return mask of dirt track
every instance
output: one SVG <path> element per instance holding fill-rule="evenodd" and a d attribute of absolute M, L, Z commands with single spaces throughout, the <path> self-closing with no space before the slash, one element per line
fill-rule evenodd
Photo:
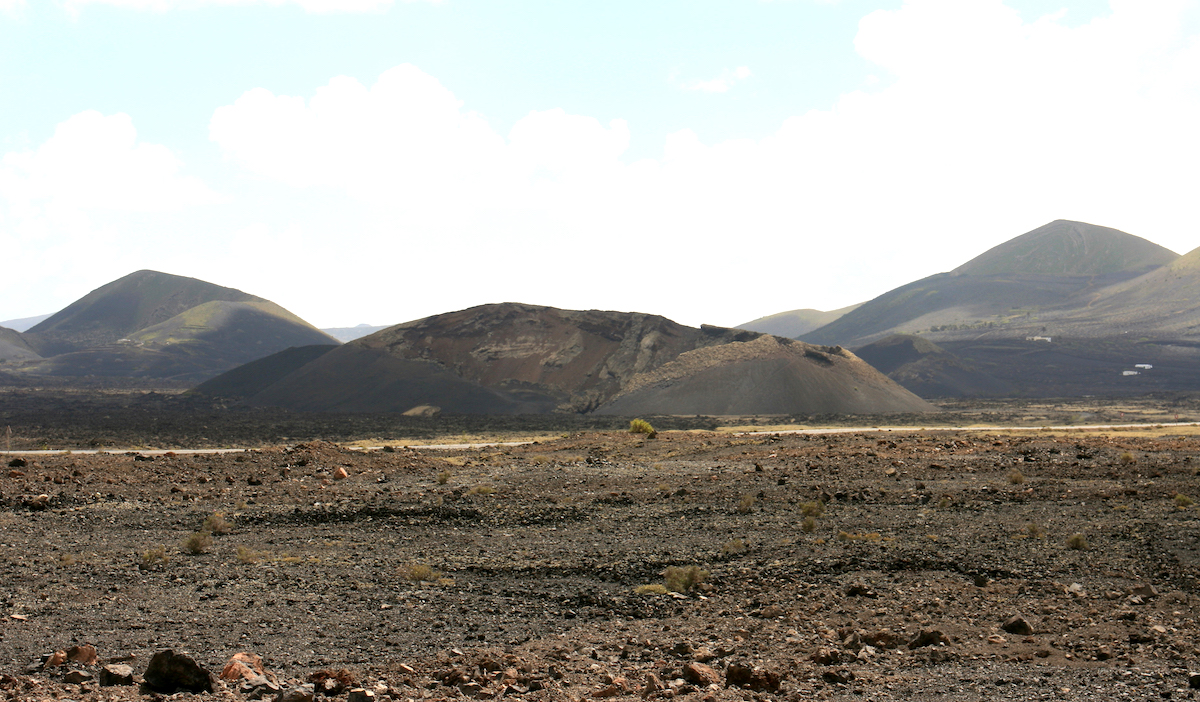
<path fill-rule="evenodd" d="M 0 651 L 0 687 L 21 698 L 137 696 L 136 688 L 64 685 L 59 671 L 27 673 L 43 653 L 90 641 L 104 660 L 129 656 L 138 672 L 159 648 L 185 649 L 215 672 L 237 650 L 259 653 L 284 684 L 294 687 L 322 668 L 348 668 L 359 682 L 398 699 L 482 697 L 556 701 L 610 693 L 617 699 L 638 699 L 651 673 L 667 687 L 658 697 L 756 699 L 1107 699 L 1188 696 L 1188 670 L 1197 664 L 1198 511 L 1176 495 L 1199 497 L 1200 440 L 1191 437 L 1015 436 L 930 432 L 820 436 L 664 432 L 655 441 L 624 433 L 578 433 L 540 444 L 455 451 L 349 451 L 327 443 L 208 456 L 71 455 L 35 458 L 1 477 L 5 614 Z M 680 594 L 637 594 L 635 587 L 663 583 L 664 568 L 694 566 L 710 572 L 700 587 Z M 189 555 L 180 545 L 217 511 L 231 524 L 203 554 Z M 700 660 L 713 670 L 715 686 L 687 681 L 684 666 Z M 1004 619 L 1019 612 L 1034 629 L 1028 636 L 1001 630 Z"/>

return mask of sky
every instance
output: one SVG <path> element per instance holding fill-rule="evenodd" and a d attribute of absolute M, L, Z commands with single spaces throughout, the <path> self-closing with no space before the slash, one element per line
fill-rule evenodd
<path fill-rule="evenodd" d="M 195 277 L 270 299 L 320 327 L 392 324 L 486 303 L 514 301 L 568 308 L 652 312 L 686 324 L 731 326 L 788 309 L 838 309 L 964 262 L 996 245 L 1058 218 L 1119 228 L 1184 254 L 1200 245 L 1200 0 L 406 0 L 0 0 L 0 321 L 54 312 L 103 284 L 142 268 Z"/>

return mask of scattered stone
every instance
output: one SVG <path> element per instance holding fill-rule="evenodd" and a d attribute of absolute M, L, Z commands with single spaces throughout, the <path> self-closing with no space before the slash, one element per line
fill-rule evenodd
<path fill-rule="evenodd" d="M 267 697 L 275 698 L 282 688 L 273 681 L 262 675 L 256 675 L 251 678 L 245 680 L 238 690 L 248 699 L 253 700 L 258 700 Z"/>
<path fill-rule="evenodd" d="M 715 670 L 709 666 L 702 663 L 694 662 L 689 662 L 683 666 L 682 671 L 685 680 L 696 685 L 703 686 L 715 684 L 720 684 L 721 680 L 720 674 Z"/>
<path fill-rule="evenodd" d="M 1159 593 L 1153 585 L 1149 584 L 1143 584 L 1132 588 L 1130 594 L 1141 598 L 1144 600 L 1148 600 L 1157 597 Z"/>
<path fill-rule="evenodd" d="M 1189 675 L 1189 689 L 1200 689 L 1200 672 L 1190 672 Z"/>
<path fill-rule="evenodd" d="M 849 587 L 846 592 L 847 596 L 858 597 L 863 597 L 873 599 L 878 598 L 878 594 L 871 588 L 864 583 L 860 582 Z"/>
<path fill-rule="evenodd" d="M 1004 621 L 1001 626 L 1002 630 L 1011 634 L 1022 636 L 1028 636 L 1033 634 L 1034 630 L 1029 621 L 1019 614 L 1014 614 Z"/>
<path fill-rule="evenodd" d="M 89 644 L 84 644 L 71 647 L 66 652 L 67 660 L 85 665 L 95 665 L 98 661 L 98 655 L 95 647 Z"/>
<path fill-rule="evenodd" d="M 332 476 L 334 480 L 342 480 L 348 478 L 348 473 L 344 467 L 338 467 L 334 472 Z"/>
<path fill-rule="evenodd" d="M 642 692 L 642 696 L 647 697 L 664 689 L 664 685 L 657 675 L 652 672 L 646 674 L 646 682 Z"/>
<path fill-rule="evenodd" d="M 42 656 L 43 668 L 50 668 L 65 665 L 67 658 L 65 651 L 57 651 L 51 654 L 46 654 Z"/>
<path fill-rule="evenodd" d="M 14 457 L 8 463 L 9 468 L 20 468 L 28 466 L 28 461 L 24 458 L 18 457 Z"/>
<path fill-rule="evenodd" d="M 855 674 L 851 671 L 847 669 L 833 670 L 822 672 L 822 679 L 826 682 L 833 684 L 848 684 L 855 679 Z"/>
<path fill-rule="evenodd" d="M 315 690 L 313 684 L 304 684 L 297 687 L 283 691 L 275 698 L 275 702 L 314 702 Z"/>
<path fill-rule="evenodd" d="M 102 686 L 126 686 L 134 684 L 134 672 L 131 666 L 123 664 L 109 664 L 102 667 L 99 672 L 99 684 Z"/>
<path fill-rule="evenodd" d="M 743 661 L 733 661 L 726 667 L 726 685 L 745 688 L 754 691 L 778 691 L 782 680 L 781 676 L 773 672 L 752 665 Z"/>
<path fill-rule="evenodd" d="M 354 688 L 349 691 L 347 702 L 374 702 L 376 696 L 374 691 L 361 688 Z"/>
<path fill-rule="evenodd" d="M 239 652 L 230 658 L 224 666 L 219 678 L 226 681 L 231 681 L 243 679 L 250 680 L 264 675 L 261 656 L 247 652 Z"/>
<path fill-rule="evenodd" d="M 28 508 L 40 510 L 49 507 L 50 497 L 46 494 L 41 494 L 36 496 L 26 498 L 25 503 Z"/>
<path fill-rule="evenodd" d="M 760 613 L 760 617 L 765 618 L 772 619 L 786 616 L 787 612 L 783 607 L 773 604 L 763 608 Z"/>
<path fill-rule="evenodd" d="M 213 677 L 211 673 L 200 666 L 190 656 L 167 649 L 156 653 L 150 660 L 144 674 L 144 678 L 148 686 L 157 691 L 168 694 L 181 690 L 193 692 L 213 692 Z"/>
<path fill-rule="evenodd" d="M 946 642 L 947 640 L 943 633 L 939 630 L 933 629 L 922 629 L 915 638 L 914 638 L 907 643 L 909 649 L 914 649 L 941 644 Z"/>
<path fill-rule="evenodd" d="M 76 669 L 72 669 L 63 676 L 63 681 L 70 684 L 79 684 L 93 680 L 94 676 L 88 672 Z"/>
<path fill-rule="evenodd" d="M 808 657 L 811 661 L 819 665 L 835 665 L 841 662 L 841 653 L 835 649 L 825 648 L 820 648 Z"/>

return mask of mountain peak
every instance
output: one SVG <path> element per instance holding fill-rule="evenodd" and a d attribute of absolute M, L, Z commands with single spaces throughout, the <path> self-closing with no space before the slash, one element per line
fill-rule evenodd
<path fill-rule="evenodd" d="M 1022 274 L 1060 276 L 1085 276 L 1127 272 L 1144 272 L 1176 260 L 1178 254 L 1142 238 L 1111 228 L 1068 220 L 1056 220 L 992 248 L 954 270 L 952 274 L 990 275 Z"/>

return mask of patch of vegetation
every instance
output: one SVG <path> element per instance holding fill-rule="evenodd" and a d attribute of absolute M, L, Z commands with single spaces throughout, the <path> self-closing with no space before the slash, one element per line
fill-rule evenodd
<path fill-rule="evenodd" d="M 1025 533 L 1029 536 L 1036 538 L 1044 538 L 1046 534 L 1043 528 L 1037 524 L 1031 522 L 1025 526 Z"/>
<path fill-rule="evenodd" d="M 663 584 L 648 584 L 638 586 L 634 590 L 635 593 L 641 595 L 655 594 L 660 595 L 666 595 L 669 591 Z"/>
<path fill-rule="evenodd" d="M 471 488 L 468 492 L 468 494 L 475 495 L 489 495 L 495 493 L 496 489 L 489 485 L 479 485 Z"/>
<path fill-rule="evenodd" d="M 880 534 L 875 532 L 869 533 L 852 533 L 844 531 L 840 531 L 838 535 L 838 539 L 844 541 L 865 541 L 873 543 L 883 540 Z"/>
<path fill-rule="evenodd" d="M 208 551 L 211 547 L 213 543 L 213 539 L 211 533 L 204 531 L 199 531 L 192 534 L 184 540 L 182 546 L 185 551 L 192 555 L 199 555 Z"/>
<path fill-rule="evenodd" d="M 232 524 L 224 518 L 223 512 L 216 512 L 205 518 L 201 528 L 201 532 L 207 532 L 211 534 L 228 534 L 232 529 Z"/>
<path fill-rule="evenodd" d="M 139 570 L 150 570 L 157 566 L 167 564 L 168 558 L 165 546 L 160 546 L 143 552 L 140 556 L 138 563 Z"/>
<path fill-rule="evenodd" d="M 824 515 L 825 509 L 824 503 L 819 501 L 801 503 L 801 514 L 806 517 L 819 517 Z"/>
<path fill-rule="evenodd" d="M 665 569 L 663 575 L 667 589 L 673 592 L 688 592 L 706 580 L 710 573 L 697 565 L 679 567 L 673 566 Z"/>
<path fill-rule="evenodd" d="M 444 575 L 430 566 L 424 563 L 414 561 L 400 567 L 399 571 L 399 575 L 405 580 L 416 583 L 427 582 L 436 582 Z"/>
<path fill-rule="evenodd" d="M 1015 469 L 1009 473 L 1007 477 L 1008 483 L 1012 485 L 1020 485 L 1025 483 L 1026 477 L 1019 469 Z"/>
<path fill-rule="evenodd" d="M 721 549 L 722 555 L 728 556 L 738 554 L 744 552 L 747 548 L 745 542 L 741 539 L 734 539 L 723 544 Z"/>
<path fill-rule="evenodd" d="M 441 485 L 445 485 L 451 479 L 452 475 L 449 471 L 442 471 L 437 474 L 436 479 L 437 484 Z"/>
<path fill-rule="evenodd" d="M 1136 463 L 1136 459 L 1131 452 L 1126 451 L 1120 455 L 1118 461 L 1122 466 L 1126 466 L 1131 465 Z"/>
<path fill-rule="evenodd" d="M 1174 496 L 1174 501 L 1178 509 L 1185 510 L 1193 506 L 1195 503 L 1193 499 L 1187 495 L 1179 493 Z"/>
<path fill-rule="evenodd" d="M 236 557 L 238 562 L 244 564 L 253 564 L 268 559 L 271 553 L 265 551 L 259 551 L 240 545 L 236 549 Z"/>
<path fill-rule="evenodd" d="M 1076 533 L 1069 537 L 1066 542 L 1069 549 L 1076 550 L 1086 550 L 1090 549 L 1090 545 L 1084 536 L 1080 533 Z"/>
<path fill-rule="evenodd" d="M 815 518 L 811 516 L 804 519 L 801 523 L 801 530 L 805 533 L 813 533 L 816 529 L 817 524 Z"/>
<path fill-rule="evenodd" d="M 747 514 L 751 512 L 757 501 L 756 495 L 751 494 L 745 494 L 740 499 L 736 511 L 740 514 Z"/>
<path fill-rule="evenodd" d="M 639 418 L 631 420 L 629 428 L 629 433 L 641 434 L 646 435 L 647 438 L 655 438 L 657 433 L 650 423 L 642 419 Z"/>

